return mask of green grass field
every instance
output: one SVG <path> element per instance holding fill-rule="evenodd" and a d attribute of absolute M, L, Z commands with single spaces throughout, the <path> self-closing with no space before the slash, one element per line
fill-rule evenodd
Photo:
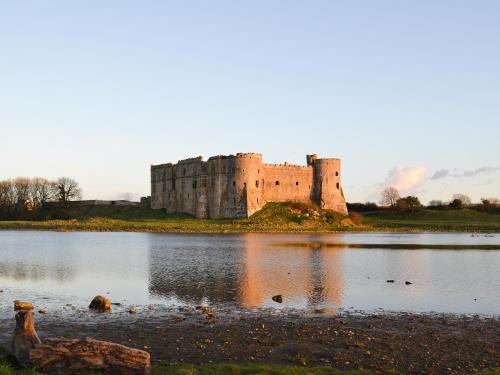
<path fill-rule="evenodd" d="M 0 221 L 0 229 L 76 231 L 182 232 L 187 233 L 254 232 L 320 232 L 343 231 L 467 231 L 500 232 L 500 213 L 485 213 L 470 209 L 452 210 L 435 210 L 423 209 L 412 213 L 408 212 L 404 213 L 383 211 L 364 216 L 362 225 L 353 225 L 346 217 L 339 214 L 332 215 L 326 211 L 309 206 L 291 203 L 271 203 L 248 219 L 198 219 L 182 214 L 167 214 L 162 210 L 154 210 L 135 207 L 112 207 L 108 206 L 65 209 L 64 211 L 48 212 L 47 217 L 61 215 L 66 220 L 40 220 Z"/>
<path fill-rule="evenodd" d="M 438 210 L 422 209 L 413 213 L 409 212 L 400 213 L 396 212 L 382 212 L 364 216 L 364 222 L 368 225 L 378 229 L 400 230 L 407 231 L 417 230 L 442 231 L 483 231 L 500 232 L 500 213 L 486 213 L 470 209 L 450 210 Z"/>

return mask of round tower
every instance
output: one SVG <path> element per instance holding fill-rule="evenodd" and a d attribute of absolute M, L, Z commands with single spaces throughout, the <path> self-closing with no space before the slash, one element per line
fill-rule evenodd
<path fill-rule="evenodd" d="M 347 214 L 347 206 L 343 195 L 341 183 L 341 159 L 326 158 L 324 159 L 316 159 L 313 163 L 313 198 L 322 209 L 330 209 L 342 213 Z"/>
<path fill-rule="evenodd" d="M 263 203 L 262 196 L 263 187 L 261 182 L 262 166 L 262 155 L 258 153 L 238 153 L 235 158 L 235 181 L 237 208 L 239 216 L 243 216 L 248 217 L 260 209 Z"/>

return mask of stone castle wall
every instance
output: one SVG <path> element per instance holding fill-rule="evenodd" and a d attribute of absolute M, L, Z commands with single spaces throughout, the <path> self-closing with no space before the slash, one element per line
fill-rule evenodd
<path fill-rule="evenodd" d="M 251 153 L 239 153 L 235 155 L 210 157 L 206 162 L 201 157 L 182 160 L 175 164 L 151 165 L 151 208 L 156 209 L 164 208 L 169 213 L 180 212 L 187 213 L 199 218 L 218 218 L 249 217 L 269 202 L 297 201 L 318 203 L 322 208 L 348 213 L 340 184 L 340 159 L 316 159 L 315 155 L 308 156 L 308 166 L 282 164 L 263 164 L 261 154 Z"/>

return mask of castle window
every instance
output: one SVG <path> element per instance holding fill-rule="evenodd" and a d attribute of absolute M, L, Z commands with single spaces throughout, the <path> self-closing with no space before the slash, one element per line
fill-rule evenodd
<path fill-rule="evenodd" d="M 336 176 L 339 176 L 339 172 L 337 170 L 335 173 Z"/>
<path fill-rule="evenodd" d="M 163 191 L 164 193 L 166 190 L 166 181 L 163 181 L 162 185 Z"/>
<path fill-rule="evenodd" d="M 299 184 L 299 182 L 297 180 L 295 184 L 296 184 L 297 187 Z"/>
<path fill-rule="evenodd" d="M 255 187 L 258 188 L 259 186 L 259 182 L 257 179 L 255 182 Z"/>
<path fill-rule="evenodd" d="M 236 186 L 236 181 L 233 181 L 232 185 L 235 186 Z"/>
<path fill-rule="evenodd" d="M 336 188 L 339 189 L 340 189 L 340 184 L 338 183 L 336 183 Z"/>
<path fill-rule="evenodd" d="M 198 181 L 194 180 L 192 186 L 195 190 L 197 187 L 197 182 Z"/>
<path fill-rule="evenodd" d="M 183 168 L 183 175 L 186 175 L 186 168 Z"/>
<path fill-rule="evenodd" d="M 191 197 L 190 196 L 189 192 L 187 195 L 187 198 Z"/>
<path fill-rule="evenodd" d="M 275 181 L 275 185 L 278 186 L 280 185 L 280 183 L 277 179 L 277 181 Z"/>

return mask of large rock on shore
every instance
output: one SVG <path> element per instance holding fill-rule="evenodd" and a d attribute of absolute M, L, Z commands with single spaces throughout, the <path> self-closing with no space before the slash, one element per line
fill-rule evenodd
<path fill-rule="evenodd" d="M 112 301 L 102 296 L 98 295 L 99 296 L 94 297 L 89 306 L 90 309 L 95 309 L 101 311 L 105 311 L 110 309 Z"/>

